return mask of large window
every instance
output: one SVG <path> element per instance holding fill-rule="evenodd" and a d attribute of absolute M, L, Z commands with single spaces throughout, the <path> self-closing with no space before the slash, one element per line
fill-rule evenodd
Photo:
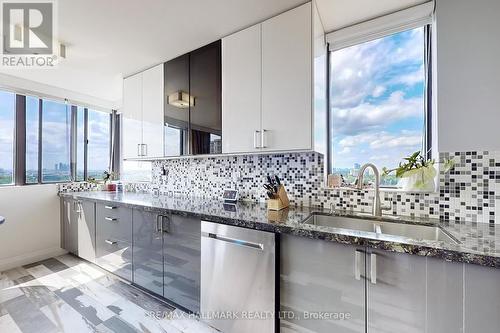
<path fill-rule="evenodd" d="M 14 181 L 14 156 L 15 134 L 15 94 L 8 92 L 0 91 L 0 185 L 12 184 Z"/>
<path fill-rule="evenodd" d="M 110 160 L 110 137 L 111 139 L 110 130 L 110 114 L 88 109 L 88 145 L 87 149 L 88 153 L 87 166 L 87 171 L 88 177 L 92 177 L 98 179 L 102 179 L 104 171 L 109 170 Z"/>
<path fill-rule="evenodd" d="M 353 182 L 361 165 L 370 161 L 380 168 L 384 167 L 393 168 L 405 157 L 416 151 L 421 150 L 426 154 L 426 110 L 424 106 L 426 98 L 424 45 L 426 41 L 425 27 L 409 30 L 335 51 L 330 53 L 330 142 L 329 146 L 330 172 L 342 174 L 348 182 Z M 383 177 L 382 185 L 393 186 L 397 183 L 395 176 Z M 374 175 L 367 175 L 368 179 Z"/>
<path fill-rule="evenodd" d="M 109 170 L 111 158 L 111 127 L 117 125 L 111 113 L 94 110 L 64 102 L 0 91 L 0 185 L 17 185 L 77 181 L 81 181 L 92 177 L 98 179 L 102 178 L 104 171 Z M 114 169 L 118 169 L 119 165 L 114 165 Z"/>
<path fill-rule="evenodd" d="M 26 99 L 26 159 L 25 163 L 26 173 L 26 178 L 25 180 L 27 184 L 39 183 L 39 143 L 40 143 L 39 132 L 40 99 L 31 96 L 27 96 Z"/>
<path fill-rule="evenodd" d="M 71 180 L 70 156 L 71 134 L 71 106 L 67 104 L 48 100 L 42 100 L 42 130 L 41 135 L 42 143 L 41 147 L 42 167 L 42 182 L 62 182 Z"/>

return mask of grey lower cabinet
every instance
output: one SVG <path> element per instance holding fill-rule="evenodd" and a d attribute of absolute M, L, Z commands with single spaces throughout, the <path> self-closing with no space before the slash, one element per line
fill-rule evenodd
<path fill-rule="evenodd" d="M 286 235 L 282 235 L 281 244 L 281 255 L 280 304 L 284 319 L 280 320 L 281 332 L 326 332 L 443 333 L 451 333 L 462 332 L 462 264 L 447 262 L 441 259 L 429 258 L 420 256 L 382 251 L 318 240 Z M 294 315 L 294 319 L 288 319 L 286 311 L 291 311 Z M 318 317 L 325 312 L 330 318 Z"/>
<path fill-rule="evenodd" d="M 95 203 L 90 201 L 84 201 L 80 200 L 76 202 L 76 217 L 78 233 L 77 240 L 78 238 L 78 256 L 91 262 L 95 262 L 96 246 L 96 234 L 95 211 Z"/>
<path fill-rule="evenodd" d="M 364 248 L 295 236 L 281 235 L 280 276 L 280 308 L 282 315 L 280 322 L 280 332 L 336 332 L 340 333 L 355 332 L 365 332 L 365 255 Z M 324 320 L 316 316 L 324 314 L 338 314 L 337 318 Z"/>
<path fill-rule="evenodd" d="M 194 312 L 199 311 L 200 297 L 201 225 L 200 219 L 173 215 L 165 215 L 138 209 L 134 209 L 133 215 L 134 235 L 133 247 L 134 273 L 134 283 L 183 307 Z"/>
<path fill-rule="evenodd" d="M 105 204 L 97 203 L 96 208 L 96 264 L 113 273 L 127 280 L 132 281 L 132 209 L 111 204 Z"/>
<path fill-rule="evenodd" d="M 89 201 L 75 200 L 71 198 L 63 198 L 61 202 L 62 223 L 61 227 L 62 233 L 62 248 L 66 249 L 69 252 L 79 256 L 84 259 L 93 262 L 95 261 L 95 204 Z"/>
<path fill-rule="evenodd" d="M 492 268 L 475 265 L 465 265 L 464 270 L 464 332 L 469 333 L 481 332 L 482 333 L 498 333 L 500 330 L 500 268 Z"/>
<path fill-rule="evenodd" d="M 76 212 L 77 209 L 76 206 L 77 201 L 71 198 L 64 198 L 60 200 L 61 204 L 61 232 L 62 236 L 61 241 L 61 247 L 71 253 L 78 255 L 78 224 Z"/>

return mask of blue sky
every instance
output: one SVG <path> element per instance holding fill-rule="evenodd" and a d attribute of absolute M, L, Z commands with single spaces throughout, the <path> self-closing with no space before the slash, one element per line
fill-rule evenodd
<path fill-rule="evenodd" d="M 69 163 L 69 136 L 70 108 L 63 103 L 44 100 L 43 105 L 43 162 L 43 169 L 53 169 L 56 163 Z M 109 159 L 109 113 L 89 110 L 89 127 L 88 131 L 89 139 L 89 170 L 103 171 L 108 169 Z M 14 113 L 15 98 L 14 94 L 0 91 L 0 168 L 12 171 L 13 159 L 13 143 Z M 38 98 L 32 97 L 27 97 L 26 131 L 27 139 L 27 156 L 26 161 L 28 170 L 37 168 L 38 150 Z M 82 162 L 83 156 L 83 150 L 79 149 L 78 164 L 83 172 Z M 79 123 L 83 124 L 83 108 L 79 108 Z M 83 147 L 83 136 L 79 135 L 78 147 Z M 78 130 L 79 134 L 83 134 L 83 125 Z"/>
<path fill-rule="evenodd" d="M 424 94 L 423 37 L 423 27 L 400 33 L 333 52 L 331 56 L 331 91 L 333 138 L 333 163 L 335 168 L 352 168 L 355 162 L 360 164 L 371 162 L 380 167 L 394 167 L 402 158 L 421 148 L 424 122 L 424 113 L 423 98 Z"/>

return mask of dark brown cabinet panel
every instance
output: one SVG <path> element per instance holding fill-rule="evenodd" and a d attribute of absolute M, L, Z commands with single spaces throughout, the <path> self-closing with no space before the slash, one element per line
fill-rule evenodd
<path fill-rule="evenodd" d="M 164 71 L 165 75 L 165 147 L 164 152 L 166 156 L 206 154 L 213 154 L 222 153 L 222 121 L 221 44 L 220 40 L 176 58 L 165 63 Z"/>

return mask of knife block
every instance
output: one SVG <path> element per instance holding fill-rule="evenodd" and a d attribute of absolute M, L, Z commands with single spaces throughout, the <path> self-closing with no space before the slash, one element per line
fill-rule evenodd
<path fill-rule="evenodd" d="M 267 200 L 267 206 L 268 210 L 271 210 L 278 211 L 283 209 L 289 207 L 289 199 L 287 195 L 287 193 L 283 185 L 280 185 L 278 189 L 277 196 L 276 198 Z"/>

